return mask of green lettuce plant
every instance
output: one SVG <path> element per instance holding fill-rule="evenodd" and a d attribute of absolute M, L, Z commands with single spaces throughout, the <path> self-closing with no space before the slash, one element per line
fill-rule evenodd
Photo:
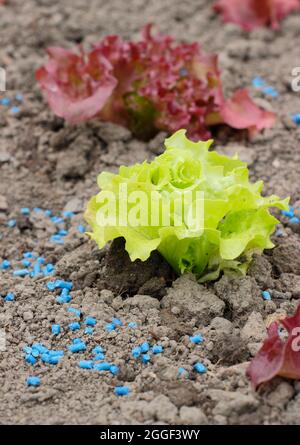
<path fill-rule="evenodd" d="M 145 162 L 128 167 L 121 165 L 118 174 L 103 172 L 98 176 L 98 184 L 101 191 L 90 199 L 84 216 L 93 230 L 89 234 L 101 249 L 108 241 L 121 237 L 126 241 L 125 247 L 132 261 L 138 259 L 145 261 L 153 250 L 158 250 L 179 274 L 191 272 L 201 281 L 217 279 L 221 272 L 235 271 L 241 274 L 245 274 L 253 253 L 274 247 L 270 239 L 278 220 L 268 212 L 270 207 L 288 209 L 288 199 L 280 200 L 277 196 L 263 197 L 261 193 L 263 188 L 263 182 L 250 183 L 247 164 L 239 160 L 237 156 L 230 158 L 208 150 L 213 141 L 193 142 L 185 137 L 185 130 L 180 130 L 165 141 L 166 151 L 151 162 Z"/>

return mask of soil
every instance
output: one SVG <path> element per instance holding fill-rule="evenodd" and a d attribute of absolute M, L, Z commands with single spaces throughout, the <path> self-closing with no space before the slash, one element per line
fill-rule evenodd
<path fill-rule="evenodd" d="M 156 28 L 188 41 L 198 40 L 207 51 L 219 52 L 226 95 L 239 87 L 248 87 L 256 102 L 278 113 L 276 125 L 249 142 L 245 135 L 222 127 L 216 131 L 214 149 L 228 154 L 237 152 L 248 162 L 252 179 L 264 179 L 266 193 L 276 193 L 283 197 L 289 195 L 300 215 L 300 128 L 293 124 L 289 114 L 300 111 L 299 95 L 291 90 L 291 69 L 299 64 L 300 14 L 294 14 L 283 21 L 279 30 L 261 29 L 248 34 L 233 25 L 221 25 L 208 0 L 169 0 L 159 1 L 85 0 L 9 0 L 0 13 L 0 65 L 7 69 L 7 98 L 23 93 L 20 114 L 12 115 L 7 107 L 0 107 L 0 260 L 9 259 L 14 269 L 19 267 L 23 252 L 33 251 L 55 265 L 55 277 L 74 282 L 70 304 L 59 304 L 45 285 L 49 278 L 14 277 L 10 269 L 0 271 L 0 295 L 14 292 L 16 301 L 6 302 L 0 297 L 0 327 L 6 336 L 6 350 L 0 353 L 0 424 L 300 424 L 300 382 L 277 378 L 254 393 L 244 371 L 264 338 L 266 324 L 274 317 L 293 313 L 300 297 L 300 226 L 283 220 L 279 231 L 273 238 L 277 247 L 254 260 L 247 276 L 240 280 L 223 277 L 216 283 L 201 286 L 189 275 L 177 278 L 162 258 L 156 253 L 146 262 L 130 263 L 121 240 L 101 250 L 76 228 L 83 223 L 83 211 L 87 199 L 97 191 L 96 176 L 102 170 L 116 171 L 119 165 L 152 159 L 162 146 L 163 133 L 148 143 L 135 140 L 127 129 L 95 121 L 73 128 L 54 116 L 44 101 L 34 79 L 34 71 L 45 59 L 45 49 L 51 45 L 71 47 L 78 43 L 88 45 L 108 33 L 117 33 L 128 38 L 136 38 L 145 21 L 155 23 Z M 40 360 L 33 366 L 26 363 L 22 348 L 37 341 L 52 349 L 62 349 L 66 352 L 58 365 L 43 364 Z M 63 245 L 50 242 L 49 237 L 63 225 L 54 223 L 42 213 L 19 214 L 22 207 L 50 209 L 57 216 L 65 209 L 77 213 L 64 224 L 70 230 Z M 94 345 L 101 345 L 106 352 L 106 360 L 119 366 L 120 372 L 115 376 L 78 368 L 79 360 L 90 358 Z M 92 335 L 69 331 L 68 324 L 74 319 L 67 306 L 79 308 L 84 316 L 94 316 L 98 322 Z M 131 356 L 131 348 L 145 341 L 163 346 L 164 353 L 151 356 L 151 362 L 145 365 Z M 280 93 L 277 99 L 264 96 L 250 85 L 255 76 L 261 76 Z M 75 354 L 68 352 L 68 346 L 77 335 L 86 340 L 87 352 Z M 119 318 L 124 325 L 109 333 L 103 328 L 113 317 Z M 114 393 L 115 385 L 127 385 L 131 390 L 129 396 L 117 397 Z M 25 386 L 28 375 L 39 375 L 42 384 L 37 388 Z M 194 373 L 193 364 L 199 361 L 207 367 L 208 372 L 202 375 Z M 191 344 L 188 337 L 200 332 L 205 341 L 198 345 Z M 61 324 L 62 331 L 57 337 L 51 334 L 52 323 Z M 261 290 L 270 290 L 273 301 L 262 301 Z M 16 218 L 16 227 L 8 228 L 7 221 Z M 136 322 L 137 328 L 127 327 L 130 322 Z M 182 367 L 186 370 L 179 376 L 178 369 Z"/>

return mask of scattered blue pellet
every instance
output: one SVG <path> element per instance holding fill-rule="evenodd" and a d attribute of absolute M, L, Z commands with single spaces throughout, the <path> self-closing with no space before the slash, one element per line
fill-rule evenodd
<path fill-rule="evenodd" d="M 63 218 L 57 216 L 53 216 L 50 218 L 52 222 L 56 224 L 60 224 L 64 222 Z"/>
<path fill-rule="evenodd" d="M 45 258 L 41 256 L 39 256 L 36 258 L 36 262 L 41 265 L 45 264 Z"/>
<path fill-rule="evenodd" d="M 68 302 L 71 301 L 72 298 L 71 297 L 69 294 L 69 290 L 67 288 L 63 288 L 61 291 L 60 296 L 59 296 L 64 302 Z"/>
<path fill-rule="evenodd" d="M 267 86 L 262 89 L 262 91 L 263 93 L 274 98 L 277 98 L 279 95 L 278 91 L 273 87 L 271 86 Z"/>
<path fill-rule="evenodd" d="M 92 335 L 94 333 L 94 329 L 91 327 L 86 327 L 84 330 L 84 334 L 88 335 Z"/>
<path fill-rule="evenodd" d="M 22 277 L 26 276 L 30 274 L 30 271 L 27 269 L 20 269 L 13 271 L 13 275 L 15 276 L 19 276 Z"/>
<path fill-rule="evenodd" d="M 6 97 L 7 98 L 2 98 L 0 101 L 1 105 L 7 106 L 10 105 L 11 101 L 11 99 Z"/>
<path fill-rule="evenodd" d="M 49 349 L 48 354 L 53 357 L 55 356 L 56 357 L 60 357 L 64 356 L 64 351 L 62 350 L 50 350 Z"/>
<path fill-rule="evenodd" d="M 15 298 L 13 293 L 10 292 L 5 296 L 4 301 L 6 302 L 10 302 L 14 301 L 14 297 Z"/>
<path fill-rule="evenodd" d="M 137 323 L 135 322 L 129 322 L 128 325 L 129 328 L 133 329 L 137 328 Z"/>
<path fill-rule="evenodd" d="M 51 331 L 53 335 L 57 335 L 61 332 L 61 328 L 60 325 L 56 324 L 53 324 L 51 327 Z"/>
<path fill-rule="evenodd" d="M 97 354 L 93 357 L 93 361 L 100 361 L 104 360 L 105 356 L 103 353 L 99 353 Z"/>
<path fill-rule="evenodd" d="M 74 314 L 78 317 L 82 316 L 81 315 L 81 311 L 79 309 L 71 307 L 69 307 L 68 310 L 69 313 L 73 313 Z"/>
<path fill-rule="evenodd" d="M 100 353 L 103 353 L 104 351 L 104 349 L 100 346 L 98 345 L 94 347 L 92 351 L 93 354 L 96 355 Z"/>
<path fill-rule="evenodd" d="M 73 340 L 73 344 L 75 344 L 82 343 L 82 339 L 80 338 L 74 338 Z"/>
<path fill-rule="evenodd" d="M 71 211 L 64 211 L 63 213 L 63 217 L 66 218 L 71 218 L 75 216 L 75 212 Z"/>
<path fill-rule="evenodd" d="M 40 262 L 36 261 L 33 266 L 33 269 L 30 275 L 32 276 L 30 277 L 36 277 L 42 273 L 41 268 Z"/>
<path fill-rule="evenodd" d="M 300 124 L 300 113 L 297 113 L 292 115 L 292 120 L 293 120 L 295 124 Z"/>
<path fill-rule="evenodd" d="M 271 300 L 271 296 L 269 292 L 267 291 L 262 291 L 262 295 L 264 300 L 266 301 L 270 301 Z"/>
<path fill-rule="evenodd" d="M 3 260 L 1 264 L 0 265 L 0 269 L 5 270 L 11 267 L 11 264 L 9 260 Z"/>
<path fill-rule="evenodd" d="M 16 226 L 16 219 L 10 219 L 9 221 L 8 219 L 7 226 L 10 228 L 12 228 Z"/>
<path fill-rule="evenodd" d="M 79 367 L 83 369 L 93 369 L 93 361 L 89 360 L 83 360 L 79 362 Z"/>
<path fill-rule="evenodd" d="M 48 209 L 47 208 L 44 212 L 45 216 L 50 217 L 51 217 L 52 213 L 52 211 Z"/>
<path fill-rule="evenodd" d="M 67 236 L 68 235 L 68 231 L 64 229 L 62 229 L 58 231 L 58 235 L 62 237 Z"/>
<path fill-rule="evenodd" d="M 114 390 L 115 394 L 118 396 L 124 396 L 129 394 L 130 392 L 130 391 L 129 387 L 125 386 L 116 386 Z"/>
<path fill-rule="evenodd" d="M 64 217 L 67 218 L 71 218 L 76 215 L 75 214 L 75 213 L 71 211 L 64 211 L 63 214 Z"/>
<path fill-rule="evenodd" d="M 293 217 L 288 221 L 291 223 L 295 223 L 293 224 L 298 223 L 300 222 L 300 219 L 299 218 L 294 216 L 295 217 Z"/>
<path fill-rule="evenodd" d="M 40 353 L 38 350 L 34 349 L 32 349 L 32 353 L 31 351 L 32 356 L 36 358 L 39 357 Z"/>
<path fill-rule="evenodd" d="M 31 262 L 27 259 L 23 259 L 21 262 L 24 267 L 27 268 L 31 266 Z"/>
<path fill-rule="evenodd" d="M 186 373 L 187 373 L 187 370 L 185 368 L 181 367 L 179 367 L 178 371 L 178 375 L 181 376 Z"/>
<path fill-rule="evenodd" d="M 149 343 L 147 342 L 143 342 L 140 346 L 141 352 L 143 353 L 147 353 L 149 351 L 150 347 Z"/>
<path fill-rule="evenodd" d="M 47 354 L 47 352 L 43 354 L 42 354 L 41 358 L 42 362 L 47 364 L 56 365 L 59 363 L 60 357 L 59 355 L 55 355 L 49 354 L 50 350 Z"/>
<path fill-rule="evenodd" d="M 26 259 L 30 259 L 35 258 L 35 254 L 32 252 L 28 252 L 30 251 L 23 253 L 23 257 Z"/>
<path fill-rule="evenodd" d="M 55 271 L 54 265 L 52 263 L 48 263 L 43 269 L 43 272 L 44 276 L 48 276 L 49 275 L 53 272 Z"/>
<path fill-rule="evenodd" d="M 119 371 L 119 367 L 116 365 L 111 365 L 109 370 L 112 375 L 117 375 Z"/>
<path fill-rule="evenodd" d="M 73 322 L 68 325 L 70 330 L 72 331 L 79 330 L 80 328 L 80 323 L 78 322 Z"/>
<path fill-rule="evenodd" d="M 203 374 L 207 372 L 207 368 L 201 363 L 199 362 L 195 364 L 194 365 L 193 367 L 197 373 Z"/>
<path fill-rule="evenodd" d="M 28 377 L 26 382 L 28 386 L 39 386 L 40 384 L 40 378 L 36 376 L 32 376 Z"/>
<path fill-rule="evenodd" d="M 24 207 L 20 209 L 20 213 L 23 215 L 24 215 L 28 216 L 30 213 L 30 209 L 26 207 Z"/>
<path fill-rule="evenodd" d="M 70 282 L 69 282 L 62 280 L 56 280 L 54 281 L 49 281 L 46 285 L 48 290 L 52 291 L 58 288 L 63 289 L 71 290 L 73 286 L 74 285 Z"/>
<path fill-rule="evenodd" d="M 80 224 L 77 226 L 77 230 L 78 232 L 83 234 L 84 232 L 85 234 L 86 229 L 84 225 Z"/>
<path fill-rule="evenodd" d="M 190 341 L 195 344 L 198 344 L 203 342 L 203 338 L 202 336 L 198 334 L 199 335 L 195 335 L 190 337 Z"/>
<path fill-rule="evenodd" d="M 87 316 L 84 322 L 85 325 L 90 326 L 95 326 L 97 322 L 95 318 L 90 316 Z"/>
<path fill-rule="evenodd" d="M 143 354 L 141 358 L 142 363 L 145 364 L 149 363 L 151 359 L 150 355 L 148 354 Z"/>
<path fill-rule="evenodd" d="M 98 371 L 110 371 L 111 366 L 113 366 L 110 363 L 106 362 L 101 362 L 103 363 L 98 363 L 94 364 L 94 369 Z"/>
<path fill-rule="evenodd" d="M 32 348 L 28 346 L 24 346 L 23 348 L 23 352 L 27 354 L 31 354 L 32 352 Z"/>
<path fill-rule="evenodd" d="M 63 295 L 63 293 L 61 293 L 61 295 L 56 297 L 56 302 L 60 304 L 69 303 L 72 299 L 70 295 L 69 294 Z"/>
<path fill-rule="evenodd" d="M 116 326 L 122 326 L 123 324 L 121 320 L 117 318 L 113 318 L 112 321 L 112 323 Z"/>
<path fill-rule="evenodd" d="M 26 363 L 31 364 L 29 365 L 33 365 L 37 363 L 37 360 L 33 355 L 29 354 L 27 355 L 26 355 L 25 359 Z"/>
<path fill-rule="evenodd" d="M 109 332 L 110 332 L 116 329 L 116 326 L 112 323 L 107 323 L 105 326 L 105 330 Z"/>
<path fill-rule="evenodd" d="M 142 352 L 140 347 L 134 347 L 131 352 L 132 357 L 136 359 L 137 358 L 141 355 L 141 351 Z"/>
<path fill-rule="evenodd" d="M 32 346 L 33 351 L 34 349 L 38 351 L 39 353 L 43 353 L 48 351 L 48 349 L 46 347 L 39 343 L 34 343 Z"/>
<path fill-rule="evenodd" d="M 55 235 L 51 235 L 49 239 L 52 242 L 54 242 L 58 244 L 64 244 L 64 240 L 60 237 L 62 236 L 58 234 L 53 234 Z"/>
<path fill-rule="evenodd" d="M 21 111 L 20 107 L 16 106 L 14 106 L 10 108 L 10 113 L 13 114 L 17 114 Z"/>
<path fill-rule="evenodd" d="M 74 343 L 68 347 L 69 351 L 73 353 L 75 353 L 82 352 L 86 350 L 86 346 L 85 343 L 81 341 L 82 342 Z"/>
<path fill-rule="evenodd" d="M 163 352 L 163 347 L 160 345 L 154 345 L 152 348 L 153 355 L 154 354 L 159 354 Z"/>
<path fill-rule="evenodd" d="M 266 83 L 264 79 L 258 76 L 256 77 L 252 80 L 252 86 L 255 88 L 260 88 L 258 89 L 265 87 L 266 85 Z"/>
<path fill-rule="evenodd" d="M 15 99 L 20 102 L 24 101 L 23 100 L 23 95 L 19 93 L 18 92 L 15 96 Z"/>

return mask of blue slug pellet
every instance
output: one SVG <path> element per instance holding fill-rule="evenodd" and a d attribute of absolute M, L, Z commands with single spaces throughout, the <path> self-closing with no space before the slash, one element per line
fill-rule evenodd
<path fill-rule="evenodd" d="M 83 369 L 92 369 L 93 367 L 93 362 L 90 360 L 83 360 L 79 362 L 79 367 Z"/>
<path fill-rule="evenodd" d="M 40 378 L 35 376 L 32 376 L 28 377 L 26 382 L 28 386 L 39 386 L 40 384 Z"/>
<path fill-rule="evenodd" d="M 112 366 L 111 364 L 107 362 L 102 362 L 104 363 L 98 363 L 94 364 L 94 369 L 98 371 L 110 371 L 111 366 Z"/>
<path fill-rule="evenodd" d="M 270 292 L 267 291 L 263 291 L 262 294 L 264 300 L 267 301 L 271 300 L 271 297 Z"/>
<path fill-rule="evenodd" d="M 119 396 L 124 396 L 129 394 L 130 392 L 130 391 L 129 387 L 125 386 L 116 386 L 114 390 L 115 394 Z"/>
<path fill-rule="evenodd" d="M 142 363 L 145 364 L 149 363 L 151 359 L 150 355 L 148 354 L 143 354 L 141 358 Z"/>
<path fill-rule="evenodd" d="M 147 342 L 145 342 L 141 344 L 140 347 L 142 353 L 147 353 L 149 351 L 150 347 L 149 343 Z"/>
<path fill-rule="evenodd" d="M 154 345 L 152 348 L 153 355 L 154 354 L 159 354 L 163 352 L 163 347 L 160 345 Z"/>
<path fill-rule="evenodd" d="M 61 332 L 61 328 L 60 325 L 56 324 L 53 324 L 51 327 L 51 331 L 53 335 L 57 335 Z"/>
<path fill-rule="evenodd" d="M 72 331 L 79 330 L 80 328 L 80 323 L 78 322 L 73 322 L 69 324 L 69 329 Z"/>
<path fill-rule="evenodd" d="M 13 293 L 10 292 L 5 296 L 4 301 L 6 302 L 10 302 L 14 301 L 14 297 L 15 298 Z"/>
<path fill-rule="evenodd" d="M 195 344 L 199 344 L 199 343 L 203 342 L 203 337 L 200 335 L 198 334 L 190 337 L 190 341 Z"/>
<path fill-rule="evenodd" d="M 87 316 L 84 322 L 85 325 L 90 326 L 95 326 L 97 322 L 95 318 L 90 316 Z"/>
<path fill-rule="evenodd" d="M 199 362 L 195 364 L 194 365 L 193 367 L 197 373 L 202 374 L 203 374 L 207 372 L 207 368 L 201 363 Z"/>
<path fill-rule="evenodd" d="M 82 352 L 86 350 L 86 346 L 84 342 L 79 342 L 81 343 L 76 343 L 69 346 L 68 348 L 70 352 L 75 353 Z"/>

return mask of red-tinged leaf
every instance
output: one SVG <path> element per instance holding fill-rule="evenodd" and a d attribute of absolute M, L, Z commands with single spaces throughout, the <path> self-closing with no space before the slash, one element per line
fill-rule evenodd
<path fill-rule="evenodd" d="M 112 69 L 110 63 L 104 58 L 92 52 L 86 56 L 83 52 L 79 55 L 69 50 L 61 48 L 49 48 L 48 53 L 50 60 L 36 72 L 36 77 L 46 95 L 50 107 L 56 115 L 64 118 L 71 123 L 75 124 L 86 120 L 93 117 L 99 113 L 104 106 L 111 95 L 115 87 L 117 82 L 111 73 Z"/>
<path fill-rule="evenodd" d="M 254 387 L 256 388 L 263 383 L 267 382 L 276 376 L 280 376 L 295 379 L 300 379 L 300 303 L 294 316 L 273 322 L 268 329 L 268 335 L 261 348 L 250 364 L 247 370 L 247 375 L 251 380 Z M 280 336 L 279 331 L 280 323 L 288 331 L 288 338 L 284 341 Z"/>
<path fill-rule="evenodd" d="M 37 78 L 46 95 L 51 108 L 58 115 L 73 123 L 83 121 L 96 116 L 105 121 L 111 121 L 129 127 L 134 134 L 143 139 L 150 138 L 160 130 L 167 131 L 171 133 L 185 127 L 189 137 L 196 140 L 210 138 L 210 126 L 220 123 L 227 123 L 238 129 L 249 128 L 251 133 L 271 125 L 271 114 L 256 107 L 247 95 L 234 97 L 231 101 L 225 102 L 218 64 L 217 56 L 213 54 L 205 54 L 197 43 L 176 43 L 171 36 L 160 34 L 152 35 L 151 26 L 147 25 L 143 31 L 141 40 L 137 42 L 126 42 L 116 35 L 107 36 L 96 44 L 91 52 L 78 54 L 61 48 L 51 48 L 49 52 L 50 61 L 37 71 Z M 245 109 L 244 115 L 241 116 L 241 109 Z M 238 113 L 234 110 L 239 107 Z"/>
<path fill-rule="evenodd" d="M 225 123 L 234 128 L 239 129 L 248 129 L 250 136 L 252 136 L 263 129 L 272 127 L 276 119 L 275 113 L 270 112 L 262 109 L 257 106 L 250 97 L 246 89 L 242 89 L 236 91 L 230 99 L 225 102 L 221 108 L 221 112 L 220 113 Z"/>
<path fill-rule="evenodd" d="M 224 22 L 231 22 L 237 24 L 247 31 L 250 31 L 258 27 L 271 25 L 274 28 L 278 27 L 278 22 L 294 10 L 300 9 L 300 4 L 299 0 L 223 0 L 219 0 L 214 4 L 214 9 L 221 14 Z"/>

